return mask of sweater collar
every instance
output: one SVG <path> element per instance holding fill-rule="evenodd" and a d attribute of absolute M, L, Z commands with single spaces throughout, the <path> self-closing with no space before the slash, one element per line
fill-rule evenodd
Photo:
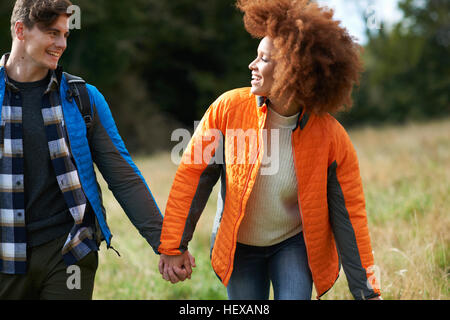
<path fill-rule="evenodd" d="M 301 109 L 299 114 L 296 127 L 292 130 L 295 130 L 299 126 L 302 131 L 304 129 L 309 119 L 309 115 L 305 110 Z M 269 102 L 269 100 L 267 97 L 261 96 L 256 96 L 257 106 L 260 107 L 261 107 Z"/>

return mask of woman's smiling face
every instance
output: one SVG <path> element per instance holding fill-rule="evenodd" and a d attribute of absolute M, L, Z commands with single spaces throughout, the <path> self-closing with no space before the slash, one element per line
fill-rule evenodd
<path fill-rule="evenodd" d="M 274 75 L 275 62 L 272 57 L 275 49 L 272 40 L 268 37 L 264 37 L 261 41 L 258 47 L 257 52 L 257 57 L 249 64 L 249 68 L 252 72 L 251 91 L 254 95 L 263 96 L 269 96 L 274 80 L 273 73 Z"/>

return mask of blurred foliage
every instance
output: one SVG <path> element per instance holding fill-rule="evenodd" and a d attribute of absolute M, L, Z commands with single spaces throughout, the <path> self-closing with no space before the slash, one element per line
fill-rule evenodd
<path fill-rule="evenodd" d="M 73 0 L 81 9 L 81 30 L 72 30 L 69 38 L 68 47 L 61 61 L 66 71 L 80 76 L 100 90 L 108 100 L 117 124 L 129 150 L 135 152 L 151 152 L 171 146 L 170 135 L 174 128 L 182 126 L 193 130 L 193 120 L 199 120 L 206 109 L 218 95 L 237 86 L 249 85 L 250 72 L 247 67 L 255 54 L 258 42 L 247 34 L 243 27 L 241 14 L 235 9 L 233 1 L 216 0 L 204 1 L 181 0 L 173 1 L 147 0 L 114 1 L 104 0 Z M 15 0 L 1 0 L 0 5 L 0 47 L 2 52 L 8 52 L 11 46 L 10 27 L 10 17 Z"/>
<path fill-rule="evenodd" d="M 249 85 L 250 73 L 248 65 L 255 55 L 258 42 L 247 34 L 243 26 L 241 13 L 234 7 L 234 0 L 211 0 L 205 1 L 183 0 L 169 1 L 147 0 L 114 1 L 106 0 L 73 0 L 81 9 L 81 30 L 72 30 L 67 51 L 61 61 L 66 71 L 81 76 L 100 90 L 108 100 L 120 131 L 130 151 L 147 153 L 171 147 L 170 135 L 173 129 L 182 126 L 192 130 L 194 120 L 199 120 L 206 109 L 221 93 L 230 89 Z M 369 38 L 364 55 L 366 70 L 362 77 L 361 85 L 354 93 L 355 104 L 351 112 L 337 116 L 344 124 L 351 125 L 367 123 L 402 122 L 411 119 L 422 119 L 449 114 L 450 68 L 449 64 L 450 36 L 450 0 L 430 0 L 424 1 L 402 0 L 400 5 L 406 17 L 391 30 L 383 28 L 377 32 L 367 31 Z M 0 48 L 3 53 L 9 51 L 11 43 L 9 22 L 14 0 L 1 0 L 0 5 Z"/>
<path fill-rule="evenodd" d="M 400 123 L 410 120 L 420 120 L 450 115 L 450 0 L 429 0 L 425 1 L 403 0 L 398 3 L 404 14 L 404 18 L 387 31 L 384 26 L 375 32 L 366 29 L 369 40 L 365 47 L 364 59 L 365 63 L 365 72 L 362 76 L 361 85 L 354 93 L 354 106 L 350 113 L 340 115 L 340 120 L 348 125 L 367 123 L 377 124 L 382 123 Z"/>

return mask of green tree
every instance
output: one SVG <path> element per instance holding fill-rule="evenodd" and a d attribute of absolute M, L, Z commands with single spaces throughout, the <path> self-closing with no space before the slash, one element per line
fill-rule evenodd
<path fill-rule="evenodd" d="M 442 0 L 417 1 L 411 0 L 403 0 L 398 4 L 404 15 L 404 19 L 393 26 L 392 30 L 386 30 L 383 25 L 379 32 L 374 33 L 367 30 L 369 40 L 365 48 L 364 58 L 366 70 L 362 78 L 361 87 L 354 93 L 355 103 L 353 110 L 348 115 L 341 115 L 341 119 L 348 124 L 372 122 L 376 123 L 385 122 L 402 122 L 412 119 L 418 120 L 450 114 L 449 94 L 450 90 L 450 33 L 450 1 Z"/>
<path fill-rule="evenodd" d="M 141 69 L 141 76 L 145 81 L 153 98 L 160 103 L 161 110 L 170 114 L 176 119 L 191 127 L 194 120 L 198 120 L 217 96 L 227 90 L 240 86 L 248 85 L 250 72 L 247 67 L 256 51 L 256 41 L 251 39 L 244 29 L 241 15 L 234 6 L 234 1 L 226 0 L 198 1 L 187 0 L 169 1 L 155 1 L 150 3 L 147 9 L 145 23 L 147 34 L 140 43 L 139 58 Z"/>

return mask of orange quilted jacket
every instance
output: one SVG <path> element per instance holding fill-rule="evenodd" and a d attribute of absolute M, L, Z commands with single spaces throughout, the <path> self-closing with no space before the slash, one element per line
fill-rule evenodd
<path fill-rule="evenodd" d="M 267 115 L 267 107 L 263 98 L 252 95 L 249 88 L 240 88 L 225 93 L 210 106 L 196 130 L 183 156 L 175 177 L 166 208 L 159 252 L 168 255 L 176 255 L 185 251 L 194 231 L 197 222 L 205 206 L 213 187 L 220 178 L 221 188 L 211 242 L 211 260 L 214 271 L 226 286 L 233 271 L 233 263 L 239 226 L 245 214 L 245 208 L 261 164 L 264 146 L 261 138 Z M 356 152 L 344 128 L 330 115 L 319 116 L 302 112 L 292 135 L 292 143 L 298 186 L 298 196 L 308 260 L 318 297 L 328 291 L 336 281 L 342 263 L 353 296 L 357 299 L 366 299 L 380 295 L 372 269 L 373 258 L 365 208 L 365 203 Z"/>

